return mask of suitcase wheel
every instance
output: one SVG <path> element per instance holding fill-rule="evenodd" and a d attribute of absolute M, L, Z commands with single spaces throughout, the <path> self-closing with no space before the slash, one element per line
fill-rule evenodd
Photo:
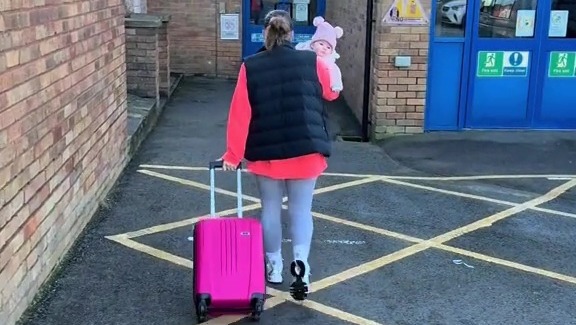
<path fill-rule="evenodd" d="M 259 321 L 264 310 L 264 306 L 265 302 L 263 298 L 258 297 L 253 299 L 252 307 L 251 318 L 254 321 Z"/>
<path fill-rule="evenodd" d="M 208 319 L 208 312 L 207 301 L 204 299 L 200 299 L 196 307 L 197 321 L 197 323 L 202 323 L 207 321 Z"/>

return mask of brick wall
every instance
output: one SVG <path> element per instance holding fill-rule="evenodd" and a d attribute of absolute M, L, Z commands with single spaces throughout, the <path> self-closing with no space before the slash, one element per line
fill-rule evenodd
<path fill-rule="evenodd" d="M 172 71 L 189 75 L 193 74 L 224 77 L 236 76 L 241 60 L 241 40 L 220 40 L 219 25 L 220 1 L 212 0 L 147 0 L 148 14 L 165 14 L 172 15 L 169 26 L 170 40 L 170 62 Z M 241 0 L 224 0 L 226 13 L 241 13 Z"/>
<path fill-rule="evenodd" d="M 35 293 L 87 223 L 97 207 L 99 200 L 112 185 L 126 161 L 126 91 L 125 87 L 123 6 L 121 0 L 51 0 L 49 5 L 42 5 L 45 1 L 0 1 L 0 115 L 0 307 L 0 324 L 12 325 L 31 301 Z"/>
<path fill-rule="evenodd" d="M 126 61 L 127 91 L 141 97 L 155 98 L 159 103 L 160 78 L 159 53 L 158 49 L 159 43 L 159 31 L 158 26 L 162 26 L 160 18 L 156 17 L 155 21 L 140 21 L 132 22 L 128 17 L 125 25 L 126 53 Z M 142 26 L 138 26 L 145 23 L 149 23 Z"/>
<path fill-rule="evenodd" d="M 367 0 L 360 0 L 356 1 L 328 1 L 326 11 L 326 20 L 335 26 L 339 26 L 343 28 L 344 34 L 342 38 L 338 40 L 337 51 L 341 56 L 337 63 L 341 70 L 343 78 L 344 89 L 342 95 L 359 121 L 361 121 L 363 100 L 363 91 L 364 83 L 363 76 L 365 67 L 364 52 L 366 45 L 365 39 L 366 35 L 366 9 Z"/>
<path fill-rule="evenodd" d="M 372 134 L 374 139 L 380 139 L 389 134 L 414 133 L 421 133 L 423 124 L 426 93 L 426 85 L 429 36 L 429 26 L 415 27 L 383 26 L 382 19 L 392 3 L 392 0 L 387 0 L 375 3 L 375 15 L 376 23 L 374 31 L 373 78 L 371 105 Z M 407 69 L 399 69 L 394 66 L 394 58 L 399 55 L 411 56 L 412 66 Z M 429 15 L 431 2 L 427 1 L 420 1 Z"/>

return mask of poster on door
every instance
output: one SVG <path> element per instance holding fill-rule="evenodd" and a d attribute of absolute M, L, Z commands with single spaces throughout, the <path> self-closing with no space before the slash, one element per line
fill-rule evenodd
<path fill-rule="evenodd" d="M 517 10 L 517 17 L 515 33 L 515 37 L 534 37 L 534 32 L 535 14 L 536 16 L 535 10 Z"/>
<path fill-rule="evenodd" d="M 548 37 L 566 37 L 568 24 L 569 12 L 566 10 L 552 10 L 550 16 L 550 21 L 548 33 Z"/>

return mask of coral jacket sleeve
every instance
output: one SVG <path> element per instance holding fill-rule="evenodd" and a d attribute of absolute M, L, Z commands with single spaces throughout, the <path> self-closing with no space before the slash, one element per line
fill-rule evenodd
<path fill-rule="evenodd" d="M 331 78 L 331 74 L 329 65 L 320 58 L 317 58 L 317 74 L 322 87 L 323 98 L 329 101 L 333 101 L 333 100 L 337 99 L 340 93 L 339 91 L 333 91 L 331 85 L 332 85 Z"/>
<path fill-rule="evenodd" d="M 246 72 L 244 64 L 241 64 L 236 86 L 233 95 L 230 106 L 227 127 L 227 145 L 226 152 L 223 157 L 223 160 L 232 164 L 238 165 L 244 157 L 245 150 L 249 127 L 251 119 L 251 108 L 248 95 Z"/>

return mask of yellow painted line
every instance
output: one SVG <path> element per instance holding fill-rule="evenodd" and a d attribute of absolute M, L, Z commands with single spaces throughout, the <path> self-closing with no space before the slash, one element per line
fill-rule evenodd
<path fill-rule="evenodd" d="M 377 181 L 382 178 L 378 176 L 374 177 L 365 178 L 333 185 L 317 189 L 314 191 L 314 195 L 330 192 L 343 189 L 350 187 L 357 186 Z M 138 170 L 138 172 L 151 176 L 160 178 L 166 180 L 175 182 L 180 184 L 194 187 L 205 190 L 210 190 L 210 186 L 202 183 L 184 179 L 160 173 L 147 170 Z M 237 193 L 219 188 L 215 186 L 215 192 L 226 195 L 236 197 Z M 243 194 L 243 199 L 254 202 L 260 202 L 259 198 Z M 283 197 L 283 202 L 287 202 L 287 197 Z"/>
<path fill-rule="evenodd" d="M 289 293 L 272 288 L 268 287 L 268 293 L 276 297 L 280 297 L 287 301 L 313 310 L 318 311 L 329 316 L 355 324 L 362 325 L 381 325 L 381 324 L 365 318 L 349 313 L 345 312 L 342 310 L 335 308 L 316 302 L 312 300 L 308 299 L 302 302 L 296 301 L 289 295 Z M 312 283 L 312 287 L 314 287 L 316 283 Z"/>
<path fill-rule="evenodd" d="M 228 325 L 233 324 L 240 321 L 249 315 L 226 315 L 224 316 L 220 316 L 216 318 L 211 319 L 208 321 L 201 324 L 203 325 Z M 285 299 L 278 297 L 271 297 L 265 300 L 264 310 L 268 310 L 281 304 L 285 302 Z"/>
<path fill-rule="evenodd" d="M 325 172 L 321 174 L 324 176 L 344 177 L 347 178 L 362 178 L 377 177 L 381 177 L 382 175 L 368 174 L 364 174 L 344 173 L 337 173 L 329 172 Z"/>
<path fill-rule="evenodd" d="M 494 257 L 462 249 L 457 248 L 443 244 L 435 244 L 430 241 L 430 246 L 435 248 L 454 253 L 471 257 L 477 259 L 509 267 L 547 277 L 571 283 L 576 284 L 576 278 L 558 273 L 549 271 Z M 406 241 L 414 243 L 421 243 L 426 240 L 414 237 L 359 223 L 341 219 L 339 218 L 313 212 L 313 215 L 317 218 L 357 228 L 364 231 L 369 231 L 378 234 Z"/>
<path fill-rule="evenodd" d="M 319 194 L 342 189 L 349 187 L 356 186 L 380 180 L 384 182 L 430 191 L 489 202 L 499 204 L 513 206 L 517 206 L 518 203 L 465 193 L 441 189 L 429 186 L 422 185 L 399 181 L 398 179 L 408 179 L 423 180 L 424 178 L 416 178 L 412 177 L 367 175 L 368 177 L 353 181 L 329 186 L 315 190 L 314 194 Z M 146 170 L 137 170 L 141 173 L 186 185 L 206 190 L 210 189 L 209 185 L 164 174 Z M 576 218 L 576 214 L 545 208 L 533 207 L 531 209 L 541 212 L 574 218 Z M 488 176 L 461 177 L 458 179 L 481 179 L 480 177 L 485 177 L 482 179 L 494 178 L 516 178 L 515 175 L 486 175 Z M 216 187 L 214 192 L 235 197 L 237 193 Z M 518 175 L 522 178 L 546 178 L 551 175 Z M 254 202 L 260 202 L 257 198 L 243 194 L 243 199 Z M 158 167 L 157 165 L 141 165 L 148 166 Z M 201 169 L 201 167 L 185 167 L 188 168 L 196 168 Z M 283 202 L 288 200 L 284 197 Z M 177 166 L 166 166 L 169 167 L 179 167 Z M 449 180 L 446 177 L 442 180 Z M 428 179 L 435 179 L 433 178 L 425 178 Z"/>
<path fill-rule="evenodd" d="M 576 178 L 553 189 L 541 196 L 490 216 L 433 238 L 416 244 L 411 246 L 374 260 L 352 268 L 335 275 L 325 278 L 315 283 L 312 288 L 314 292 L 367 273 L 391 263 L 412 255 L 427 249 L 432 245 L 437 245 L 483 227 L 487 227 L 498 221 L 502 220 L 517 213 L 546 202 L 552 200 L 576 185 Z"/>
<path fill-rule="evenodd" d="M 374 182 L 380 180 L 381 177 L 368 177 L 370 178 L 365 178 L 352 181 L 343 183 L 341 183 L 317 189 L 314 192 L 315 195 L 330 192 L 347 188 L 351 187 L 358 186 Z"/>
<path fill-rule="evenodd" d="M 489 227 L 494 223 L 518 213 L 529 209 L 552 200 L 564 193 L 576 185 L 576 179 L 564 183 L 559 186 L 554 188 L 545 194 L 536 198 L 523 203 L 482 219 L 433 238 L 428 240 L 437 243 L 443 243 L 470 232 L 485 227 Z"/>
<path fill-rule="evenodd" d="M 380 178 L 384 182 L 409 187 L 450 195 L 472 199 L 477 200 L 510 206 L 517 206 L 522 203 L 517 203 L 503 200 L 495 199 L 487 197 L 449 190 L 442 189 L 434 187 L 416 184 L 385 178 Z M 568 217 L 572 218 L 576 218 L 576 214 L 552 209 L 538 207 L 536 206 L 528 209 L 555 215 Z"/>
<path fill-rule="evenodd" d="M 156 225 L 151 227 L 138 230 L 121 234 L 126 238 L 133 238 L 152 234 L 192 225 L 199 221 L 202 218 L 209 217 L 206 215 L 179 221 Z M 236 207 L 232 209 L 225 210 L 216 213 L 217 216 L 223 216 L 236 215 L 238 211 Z M 255 210 L 261 207 L 260 203 L 250 205 L 242 207 L 244 212 Z"/>
<path fill-rule="evenodd" d="M 467 256 L 480 260 L 496 264 L 539 275 L 555 279 L 574 284 L 576 284 L 576 278 L 571 276 L 566 275 L 538 268 L 525 265 L 507 260 L 494 257 L 470 251 L 442 244 L 440 244 L 431 246 L 446 251 L 462 255 Z"/>
<path fill-rule="evenodd" d="M 317 218 L 348 226 L 354 227 L 364 231 L 372 232 L 377 234 L 394 238 L 414 243 L 419 243 L 425 240 L 403 234 L 364 224 L 327 215 L 320 213 L 316 212 L 312 212 L 312 215 Z"/>
<path fill-rule="evenodd" d="M 333 185 L 314 190 L 314 194 L 320 194 L 369 183 L 380 180 L 384 182 L 430 191 L 467 198 L 505 205 L 512 206 L 518 206 L 518 203 L 465 193 L 441 189 L 433 187 L 405 182 L 400 181 L 395 179 L 415 179 L 408 177 L 371 176 L 357 180 Z M 141 173 L 186 185 L 206 190 L 211 188 L 207 185 L 201 183 L 146 170 L 139 170 Z M 541 212 L 573 218 L 576 218 L 576 214 L 557 210 L 537 207 L 531 207 L 529 208 Z M 237 193 L 216 187 L 215 192 L 226 195 L 235 197 Z M 254 202 L 259 202 L 258 198 L 243 194 L 243 199 Z M 551 175 L 533 175 L 533 177 L 543 178 Z M 511 176 L 508 178 L 516 178 L 511 175 L 500 175 L 503 176 Z M 287 201 L 287 197 L 283 197 L 283 202 Z M 528 177 L 529 175 L 519 175 Z M 495 176 L 493 178 L 500 178 Z"/>
<path fill-rule="evenodd" d="M 481 175 L 459 176 L 398 176 L 390 175 L 368 174 L 342 173 L 326 172 L 321 175 L 329 176 L 344 177 L 357 177 L 361 178 L 378 177 L 384 177 L 389 179 L 410 180 L 438 180 L 442 181 L 457 180 L 476 180 L 499 179 L 519 179 L 536 178 L 569 179 L 576 178 L 576 174 L 525 174 L 511 175 L 507 174 L 499 175 Z M 208 167 L 177 166 L 141 164 L 140 168 L 175 170 L 204 171 L 208 171 Z"/>
<path fill-rule="evenodd" d="M 334 285 L 338 284 L 356 277 L 373 271 L 384 266 L 392 263 L 427 249 L 430 247 L 430 243 L 425 241 L 420 243 L 419 243 L 384 256 L 363 264 L 357 266 L 331 276 L 329 276 L 312 284 L 312 292 L 316 292 Z"/>
<path fill-rule="evenodd" d="M 178 183 L 185 185 L 194 187 L 210 191 L 210 186 L 199 182 L 194 181 L 172 176 L 156 172 L 142 169 L 136 171 L 137 172 L 151 176 L 157 177 L 166 180 Z M 218 193 L 232 196 L 236 197 L 237 193 L 219 188 L 215 188 L 215 192 Z M 259 200 L 258 198 L 243 194 L 243 198 L 254 202 L 258 202 Z"/>
<path fill-rule="evenodd" d="M 445 194 L 467 198 L 472 199 L 484 201 L 498 204 L 516 206 L 520 204 L 502 200 L 495 199 L 487 197 L 449 190 L 446 190 L 429 186 L 410 183 L 388 178 L 381 178 L 381 181 L 388 183 L 409 187 Z"/>
<path fill-rule="evenodd" d="M 191 269 L 193 268 L 193 263 L 191 260 L 177 256 L 121 236 L 109 236 L 107 238 L 128 247 L 166 261 Z M 304 305 L 307 307 L 331 316 L 360 325 L 365 324 L 372 324 L 379 325 L 377 323 L 349 313 L 318 303 L 311 301 L 306 301 Z M 276 306 L 286 301 L 294 302 L 288 293 L 267 287 L 267 293 L 274 296 L 266 300 L 264 309 L 267 310 Z M 231 324 L 239 321 L 247 317 L 247 315 L 227 315 L 211 319 L 204 324 Z"/>
<path fill-rule="evenodd" d="M 576 214 L 574 213 L 570 213 L 556 210 L 538 207 L 534 207 L 530 209 L 532 210 L 542 212 L 549 214 L 574 218 L 576 219 Z"/>
<path fill-rule="evenodd" d="M 539 179 L 558 178 L 571 179 L 576 178 L 576 175 L 558 175 L 536 174 L 520 174 L 516 175 L 482 175 L 460 176 L 432 176 L 428 177 L 422 176 L 383 176 L 390 179 L 407 180 L 427 180 L 450 181 L 473 180 L 484 180 L 507 179 Z"/>
<path fill-rule="evenodd" d="M 191 269 L 193 268 L 193 263 L 191 260 L 174 255 L 169 253 L 132 240 L 121 236 L 107 236 L 106 238 L 114 241 L 125 246 L 160 259 Z M 211 319 L 211 320 L 204 324 L 230 324 L 238 321 L 246 317 L 246 315 L 228 315 Z M 267 299 L 264 308 L 266 310 L 274 307 L 284 302 L 286 299 L 279 297 L 272 297 Z"/>
<path fill-rule="evenodd" d="M 181 166 L 161 165 L 156 165 L 142 164 L 138 166 L 141 168 L 162 169 L 167 170 L 179 170 L 198 171 L 208 171 L 208 167 L 201 167 Z"/>
<path fill-rule="evenodd" d="M 343 311 L 343 310 L 331 307 L 317 302 L 312 300 L 306 300 L 302 305 L 313 310 L 321 312 L 329 316 L 358 325 L 381 325 L 383 324 L 349 313 Z M 345 299 L 347 295 L 342 295 L 343 299 Z"/>
<path fill-rule="evenodd" d="M 182 266 L 189 268 L 193 268 L 193 262 L 188 259 L 180 257 L 144 244 L 142 244 L 128 238 L 120 236 L 107 236 L 106 238 L 121 244 L 125 246 L 160 259 Z"/>
<path fill-rule="evenodd" d="M 140 173 L 170 181 L 210 191 L 210 186 L 202 183 L 185 179 L 164 174 L 152 171 L 142 169 L 137 171 Z M 376 177 L 365 178 L 348 182 L 333 185 L 317 189 L 314 192 L 314 194 L 319 194 L 342 189 L 349 187 L 356 186 L 376 181 L 382 178 L 378 176 Z M 236 197 L 236 192 L 234 192 L 215 187 L 215 192 L 222 194 L 231 196 Z M 251 196 L 243 194 L 243 198 L 250 201 L 257 202 L 261 201 L 258 198 Z M 288 200 L 285 196 L 284 201 Z"/>

